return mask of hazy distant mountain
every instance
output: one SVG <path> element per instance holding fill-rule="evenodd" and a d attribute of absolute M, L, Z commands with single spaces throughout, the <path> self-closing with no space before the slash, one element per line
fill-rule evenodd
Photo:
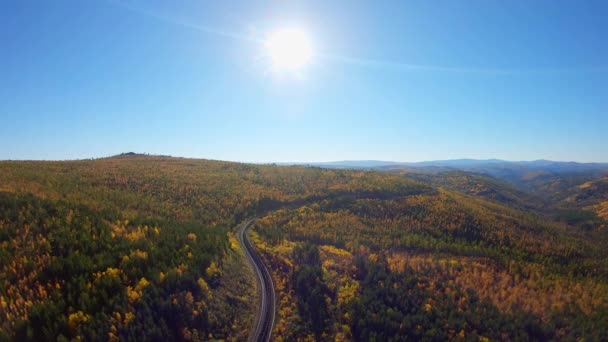
<path fill-rule="evenodd" d="M 457 188 L 470 181 L 478 181 L 483 180 L 479 175 L 486 175 L 498 180 L 504 181 L 528 193 L 532 193 L 543 198 L 551 199 L 550 202 L 558 203 L 560 199 L 568 197 L 572 189 L 585 182 L 608 176 L 608 163 L 584 163 L 543 160 L 527 161 L 507 161 L 495 159 L 482 160 L 470 159 L 456 159 L 452 160 L 444 160 L 417 162 L 399 162 L 368 160 L 362 161 L 344 161 L 298 164 L 325 168 L 342 169 L 361 169 L 394 172 L 405 174 L 418 174 L 417 179 L 424 179 L 429 182 L 457 190 L 464 190 Z M 485 179 L 486 188 L 497 190 L 496 194 L 492 191 L 483 197 L 497 197 L 508 203 L 505 199 L 518 197 L 521 201 L 522 195 L 513 196 L 513 191 L 508 191 L 497 183 L 489 183 Z M 455 179 L 453 171 L 462 171 L 475 174 L 478 176 L 469 175 L 458 180 L 457 185 L 451 184 Z M 528 198 L 522 203 L 517 203 L 521 206 L 529 207 L 532 201 Z M 430 175 L 425 178 L 424 174 Z"/>
<path fill-rule="evenodd" d="M 604 227 L 608 214 L 608 192 L 606 187 L 608 176 L 608 163 L 584 163 L 543 160 L 527 161 L 507 161 L 495 159 L 484 160 L 468 159 L 455 159 L 418 162 L 399 162 L 368 160 L 362 161 L 343 161 L 299 164 L 336 169 L 356 169 L 375 170 L 401 174 L 430 184 L 466 194 L 499 202 L 511 206 L 534 210 L 542 210 L 557 220 L 588 229 L 592 227 Z"/>
<path fill-rule="evenodd" d="M 395 162 L 391 161 L 367 160 L 357 160 L 351 161 L 345 160 L 347 161 L 316 162 L 293 162 L 275 163 L 281 165 L 289 165 L 312 166 L 325 168 L 340 169 L 374 169 L 388 167 L 397 167 L 402 166 L 408 163 Z"/>
<path fill-rule="evenodd" d="M 472 159 L 456 159 L 452 160 L 443 160 L 416 162 L 401 162 L 370 160 L 298 163 L 281 163 L 292 165 L 306 165 L 327 168 L 380 169 L 378 170 L 412 169 L 424 172 L 438 172 L 454 170 L 470 171 L 487 174 L 498 178 L 505 179 L 519 178 L 527 175 L 531 172 L 535 172 L 539 174 L 546 173 L 563 173 L 600 171 L 608 171 L 608 163 L 589 163 L 567 162 L 545 160 L 525 161 L 507 161 L 495 159 L 482 160 Z"/>

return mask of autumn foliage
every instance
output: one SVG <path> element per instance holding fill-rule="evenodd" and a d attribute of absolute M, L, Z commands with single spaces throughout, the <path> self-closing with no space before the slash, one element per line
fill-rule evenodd
<path fill-rule="evenodd" d="M 194 341 L 216 339 L 241 340 L 247 337 L 255 307 L 255 277 L 247 272 L 233 228 L 248 217 L 257 217 L 251 237 L 271 269 L 278 296 L 279 309 L 273 336 L 278 340 L 485 340 L 608 339 L 608 256 L 600 225 L 585 230 L 564 220 L 554 220 L 528 204 L 531 199 L 477 175 L 451 174 L 444 188 L 397 174 L 291 166 L 257 165 L 163 157 L 133 155 L 93 160 L 58 162 L 0 162 L 0 340 L 122 340 L 145 339 Z M 602 182 L 583 186 L 574 200 L 604 216 L 604 200 L 584 198 L 589 189 L 601 189 Z"/>

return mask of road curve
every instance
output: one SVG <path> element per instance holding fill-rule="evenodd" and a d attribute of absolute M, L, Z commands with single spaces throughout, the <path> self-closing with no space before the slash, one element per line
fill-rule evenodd
<path fill-rule="evenodd" d="M 276 295 L 273 282 L 269 272 L 259 255 L 251 243 L 246 233 L 249 228 L 253 223 L 255 219 L 250 219 L 242 225 L 238 232 L 238 236 L 241 246 L 256 274 L 260 285 L 261 293 L 261 300 L 258 314 L 255 320 L 255 324 L 249 338 L 249 341 L 264 342 L 270 341 L 275 320 L 276 302 Z"/>

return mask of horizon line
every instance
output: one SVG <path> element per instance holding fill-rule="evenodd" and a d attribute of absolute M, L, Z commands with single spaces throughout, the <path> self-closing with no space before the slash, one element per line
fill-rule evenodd
<path fill-rule="evenodd" d="M 608 161 L 586 161 L 564 160 L 555 160 L 542 158 L 526 160 L 514 160 L 495 158 L 470 158 L 432 159 L 413 161 L 383 160 L 379 159 L 355 159 L 304 161 L 291 160 L 289 161 L 262 161 L 240 160 L 220 159 L 197 156 L 183 156 L 153 153 L 123 152 L 121 153 L 104 156 L 67 159 L 48 159 L 36 158 L 0 159 L 0 162 L 15 161 L 33 161 L 46 162 L 79 161 L 105 159 L 123 156 L 141 156 L 192 159 L 206 160 L 247 164 L 260 164 L 262 165 L 275 164 L 283 166 L 296 165 L 304 166 L 308 165 L 315 166 L 312 164 L 332 164 L 362 162 L 368 162 L 394 164 L 415 164 L 462 161 L 491 162 L 522 163 L 541 162 L 564 163 L 589 164 L 608 164 Z"/>

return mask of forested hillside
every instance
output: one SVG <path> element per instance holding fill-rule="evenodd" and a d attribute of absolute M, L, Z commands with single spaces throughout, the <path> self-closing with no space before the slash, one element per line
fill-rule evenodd
<path fill-rule="evenodd" d="M 430 184 L 465 194 L 486 199 L 541 214 L 551 220 L 559 221 L 584 230 L 593 231 L 600 235 L 605 234 L 600 231 L 608 225 L 608 177 L 605 176 L 607 170 L 593 170 L 555 173 L 544 171 L 538 171 L 522 172 L 513 177 L 507 177 L 503 180 L 497 179 L 489 175 L 456 170 L 436 172 L 423 172 L 407 169 L 391 171 Z"/>
<path fill-rule="evenodd" d="M 246 265 L 233 234 L 236 225 L 249 217 L 258 217 L 251 235 L 271 270 L 278 292 L 279 309 L 274 335 L 276 340 L 320 340 L 487 339 L 508 340 L 580 338 L 608 340 L 608 261 L 604 235 L 545 218 L 519 202 L 519 193 L 496 182 L 495 187 L 463 194 L 448 186 L 442 188 L 397 174 L 291 166 L 256 165 L 204 160 L 135 155 L 124 155 L 103 159 L 59 162 L 0 162 L 0 340 L 46 340 L 50 339 L 133 340 L 144 338 L 170 340 L 246 339 L 256 306 L 255 279 Z M 458 175 L 466 188 L 477 183 L 479 176 Z M 502 201 L 500 195 L 514 201 Z"/>
<path fill-rule="evenodd" d="M 268 260 L 276 269 L 277 282 L 288 299 L 281 303 L 281 320 L 277 328 L 288 340 L 322 335 L 337 339 L 384 340 L 400 337 L 439 339 L 486 338 L 505 340 L 583 338 L 606 339 L 608 296 L 608 260 L 601 243 L 594 243 L 585 234 L 557 223 L 548 223 L 534 215 L 462 195 L 442 191 L 434 194 L 386 200 L 376 199 L 358 200 L 345 206 L 317 203 L 295 209 L 275 211 L 258 220 L 259 246 L 266 251 Z M 313 264 L 321 276 L 301 275 L 298 247 L 313 244 L 320 256 Z M 304 309 L 293 303 L 310 302 L 310 291 L 300 292 L 298 284 L 303 276 L 312 277 L 324 300 L 313 300 L 322 306 Z M 326 311 L 323 331 L 314 331 L 319 324 L 307 320 L 308 312 Z"/>
<path fill-rule="evenodd" d="M 491 200 L 501 203 L 525 209 L 537 209 L 541 208 L 545 205 L 544 200 L 541 196 L 536 196 L 531 193 L 523 191 L 508 183 L 491 177 L 487 175 L 461 171 L 450 171 L 438 173 L 422 173 L 407 171 L 401 173 L 408 177 L 448 189 L 466 194 Z"/>
<path fill-rule="evenodd" d="M 558 219 L 583 228 L 587 230 L 604 230 L 608 225 L 608 177 L 600 176 L 601 177 L 585 175 L 583 176 L 577 176 L 547 180 L 538 184 L 539 189 L 538 193 L 544 193 L 556 203 L 555 205 L 558 210 Z"/>
<path fill-rule="evenodd" d="M 177 339 L 216 338 L 242 339 L 247 336 L 255 308 L 254 279 L 242 271 L 246 266 L 238 256 L 238 245 L 229 233 L 238 222 L 257 213 L 327 198 L 365 198 L 370 196 L 395 197 L 432 191 L 429 187 L 399 178 L 361 172 L 351 173 L 300 167 L 257 166 L 225 162 L 136 155 L 124 155 L 106 159 L 59 162 L 0 162 L 0 266 L 0 339 L 12 338 L 37 340 L 62 338 L 125 339 L 140 337 Z"/>

